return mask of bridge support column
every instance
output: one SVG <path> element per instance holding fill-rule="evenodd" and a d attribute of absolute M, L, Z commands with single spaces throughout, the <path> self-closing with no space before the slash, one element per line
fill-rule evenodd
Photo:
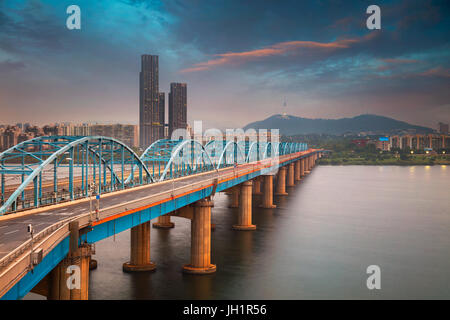
<path fill-rule="evenodd" d="M 231 195 L 231 202 L 229 206 L 231 208 L 238 208 L 239 206 L 239 188 L 236 186 L 232 188 Z"/>
<path fill-rule="evenodd" d="M 139 225 L 131 228 L 131 240 L 130 261 L 123 264 L 123 272 L 132 272 L 153 271 L 156 269 L 156 265 L 150 260 L 150 232 L 151 228 L 149 220 L 148 222 Z"/>
<path fill-rule="evenodd" d="M 295 186 L 294 175 L 294 163 L 290 163 L 288 166 L 287 177 L 287 186 L 289 187 L 293 187 Z"/>
<path fill-rule="evenodd" d="M 256 226 L 252 224 L 252 180 L 241 183 L 240 192 L 240 201 L 238 217 L 238 224 L 233 225 L 233 229 L 241 231 L 255 230 Z"/>
<path fill-rule="evenodd" d="M 79 223 L 76 221 L 70 223 L 69 227 L 70 231 L 70 247 L 68 256 L 63 259 L 48 275 L 41 280 L 32 291 L 46 296 L 50 300 L 88 300 L 89 276 L 89 269 L 92 252 L 91 245 L 83 245 L 78 248 L 79 232 Z"/>
<path fill-rule="evenodd" d="M 253 179 L 253 195 L 260 195 L 262 194 L 261 189 L 261 182 L 260 177 L 257 177 Z"/>
<path fill-rule="evenodd" d="M 305 160 L 305 174 L 309 174 L 311 169 L 311 165 L 310 167 L 311 162 L 311 158 L 309 155 Z"/>
<path fill-rule="evenodd" d="M 171 223 L 170 216 L 168 215 L 163 215 L 158 217 L 158 221 L 152 224 L 153 228 L 165 229 L 174 228 L 175 225 L 172 221 Z"/>
<path fill-rule="evenodd" d="M 294 179 L 295 181 L 299 181 L 301 180 L 300 167 L 300 160 L 297 160 L 294 165 Z"/>
<path fill-rule="evenodd" d="M 278 169 L 278 174 L 276 187 L 276 191 L 275 195 L 288 195 L 288 193 L 286 191 L 286 171 L 287 171 L 286 167 L 283 166 Z"/>
<path fill-rule="evenodd" d="M 263 196 L 261 208 L 276 208 L 276 205 L 273 204 L 273 176 L 271 175 L 266 175 L 262 177 L 264 177 L 263 188 Z"/>
<path fill-rule="evenodd" d="M 301 178 L 305 176 L 305 159 L 303 158 L 299 160 L 300 162 L 300 176 Z"/>
<path fill-rule="evenodd" d="M 65 258 L 53 269 L 49 275 L 48 291 L 47 300 L 88 300 L 89 274 L 89 267 L 91 252 L 91 246 L 82 246 Z"/>
<path fill-rule="evenodd" d="M 213 201 L 206 199 L 202 199 L 193 204 L 194 208 L 193 216 L 191 220 L 191 263 L 183 266 L 183 272 L 191 274 L 208 274 L 216 272 L 216 266 L 210 263 L 211 239 L 211 207 L 213 207 Z"/>

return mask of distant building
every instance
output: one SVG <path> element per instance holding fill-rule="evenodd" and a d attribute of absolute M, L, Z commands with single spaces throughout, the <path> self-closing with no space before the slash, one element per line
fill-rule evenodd
<path fill-rule="evenodd" d="M 351 143 L 359 147 L 365 147 L 368 143 L 369 140 L 367 139 L 355 139 L 351 141 Z"/>
<path fill-rule="evenodd" d="M 449 124 L 439 122 L 439 133 L 442 134 L 448 134 L 449 132 Z"/>
<path fill-rule="evenodd" d="M 2 150 L 5 150 L 12 147 L 17 144 L 18 144 L 18 139 L 21 132 L 20 128 L 16 126 L 7 126 L 4 130 L 0 138 L 0 145 Z"/>
<path fill-rule="evenodd" d="M 427 147 L 431 150 L 445 149 L 450 147 L 450 136 L 447 134 L 409 134 L 405 135 L 391 136 L 390 139 L 390 145 L 391 149 L 394 148 L 404 149 L 425 150 Z"/>
<path fill-rule="evenodd" d="M 160 92 L 159 95 L 159 102 L 158 100 L 159 106 L 158 108 L 159 112 L 159 134 L 158 139 L 162 139 L 165 138 L 165 94 L 164 92 Z"/>
<path fill-rule="evenodd" d="M 121 141 L 130 147 L 139 147 L 138 125 L 118 124 L 90 124 L 86 123 L 82 124 L 66 124 L 62 125 L 60 130 L 62 135 L 71 136 L 100 136 L 111 137 Z"/>
<path fill-rule="evenodd" d="M 138 147 L 138 126 L 136 125 L 119 124 L 105 125 L 94 125 L 86 123 L 82 124 L 75 124 L 66 123 L 58 125 L 46 125 L 42 127 L 33 126 L 29 125 L 23 130 L 16 126 L 8 126 L 0 127 L 0 150 L 5 150 L 19 143 L 41 136 L 102 136 L 111 137 L 121 141 L 130 147 Z"/>
<path fill-rule="evenodd" d="M 161 138 L 161 127 L 164 123 L 164 119 L 161 119 L 161 114 L 159 110 L 159 67 L 158 56 L 154 55 L 142 55 L 141 58 L 140 85 L 140 101 L 139 124 L 140 146 L 144 148 L 148 147 L 151 143 Z"/>
<path fill-rule="evenodd" d="M 91 135 L 96 136 L 100 136 L 111 137 L 120 141 L 130 147 L 138 147 L 138 129 L 137 125 L 113 124 L 115 125 L 91 125 Z"/>
<path fill-rule="evenodd" d="M 385 137 L 381 137 L 375 142 L 376 149 L 384 151 L 390 151 L 391 147 L 390 141 L 389 138 Z"/>
<path fill-rule="evenodd" d="M 173 132 L 177 129 L 187 129 L 187 87 L 186 83 L 171 83 L 170 87 L 169 100 L 169 137 L 171 137 Z"/>

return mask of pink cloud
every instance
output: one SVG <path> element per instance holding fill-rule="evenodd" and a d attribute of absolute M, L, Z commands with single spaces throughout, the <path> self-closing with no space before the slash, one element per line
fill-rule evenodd
<path fill-rule="evenodd" d="M 418 74 L 421 76 L 431 76 L 444 77 L 449 78 L 450 76 L 450 68 L 448 68 L 446 69 L 441 66 L 435 68 L 427 70 L 421 73 Z"/>
<path fill-rule="evenodd" d="M 419 62 L 419 60 L 413 59 L 401 59 L 390 58 L 386 59 L 382 59 L 383 62 L 395 64 L 402 64 L 415 63 Z"/>
<path fill-rule="evenodd" d="M 342 39 L 326 43 L 311 41 L 294 41 L 277 43 L 273 45 L 259 49 L 241 52 L 231 52 L 213 55 L 218 58 L 216 58 L 203 62 L 197 63 L 192 67 L 181 70 L 182 73 L 194 72 L 199 71 L 209 70 L 215 67 L 227 65 L 236 65 L 263 58 L 297 54 L 304 50 L 332 51 L 342 49 L 348 48 L 352 45 L 372 38 L 375 36 L 371 34 L 362 38 L 352 39 Z"/>

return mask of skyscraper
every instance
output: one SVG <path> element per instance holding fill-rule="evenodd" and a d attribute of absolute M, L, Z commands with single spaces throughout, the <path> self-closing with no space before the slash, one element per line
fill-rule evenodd
<path fill-rule="evenodd" d="M 173 131 L 180 128 L 186 129 L 187 125 L 187 87 L 186 83 L 171 83 L 170 87 L 169 100 L 169 138 L 171 138 Z"/>
<path fill-rule="evenodd" d="M 159 95 L 159 118 L 160 122 L 159 133 L 159 139 L 161 139 L 165 138 L 164 125 L 165 127 L 165 94 L 164 92 L 160 92 Z"/>
<path fill-rule="evenodd" d="M 158 56 L 154 55 L 141 55 L 140 88 L 140 102 L 139 125 L 140 146 L 144 148 L 148 147 L 152 142 L 164 137 L 160 135 L 161 133 L 161 125 L 163 128 L 164 122 L 164 111 L 161 118 L 159 103 L 159 71 Z"/>

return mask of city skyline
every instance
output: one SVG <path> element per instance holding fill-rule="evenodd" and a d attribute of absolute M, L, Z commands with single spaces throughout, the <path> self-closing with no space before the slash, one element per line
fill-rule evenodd
<path fill-rule="evenodd" d="M 138 123 L 139 83 L 136 78 L 141 54 L 149 52 L 160 57 L 160 92 L 168 92 L 171 81 L 188 83 L 190 88 L 188 121 L 201 120 L 209 127 L 241 127 L 252 121 L 263 119 L 282 112 L 308 118 L 339 118 L 368 113 L 382 115 L 435 129 L 438 122 L 448 123 L 450 119 L 449 93 L 450 73 L 448 32 L 449 28 L 448 4 L 441 1 L 380 2 L 383 28 L 374 32 L 365 27 L 367 2 L 356 3 L 324 1 L 319 4 L 291 2 L 259 5 L 250 3 L 243 6 L 234 1 L 206 4 L 196 7 L 180 2 L 115 1 L 113 7 L 103 2 L 78 1 L 82 14 L 82 30 L 72 31 L 65 29 L 67 1 L 6 1 L 0 4 L 0 18 L 4 26 L 0 31 L 0 95 L 1 123 L 32 122 L 39 124 L 58 122 L 117 122 Z M 112 29 L 117 31 L 113 41 L 109 35 Z M 283 107 L 284 96 L 288 106 Z M 121 16 L 130 17 L 122 21 Z"/>

